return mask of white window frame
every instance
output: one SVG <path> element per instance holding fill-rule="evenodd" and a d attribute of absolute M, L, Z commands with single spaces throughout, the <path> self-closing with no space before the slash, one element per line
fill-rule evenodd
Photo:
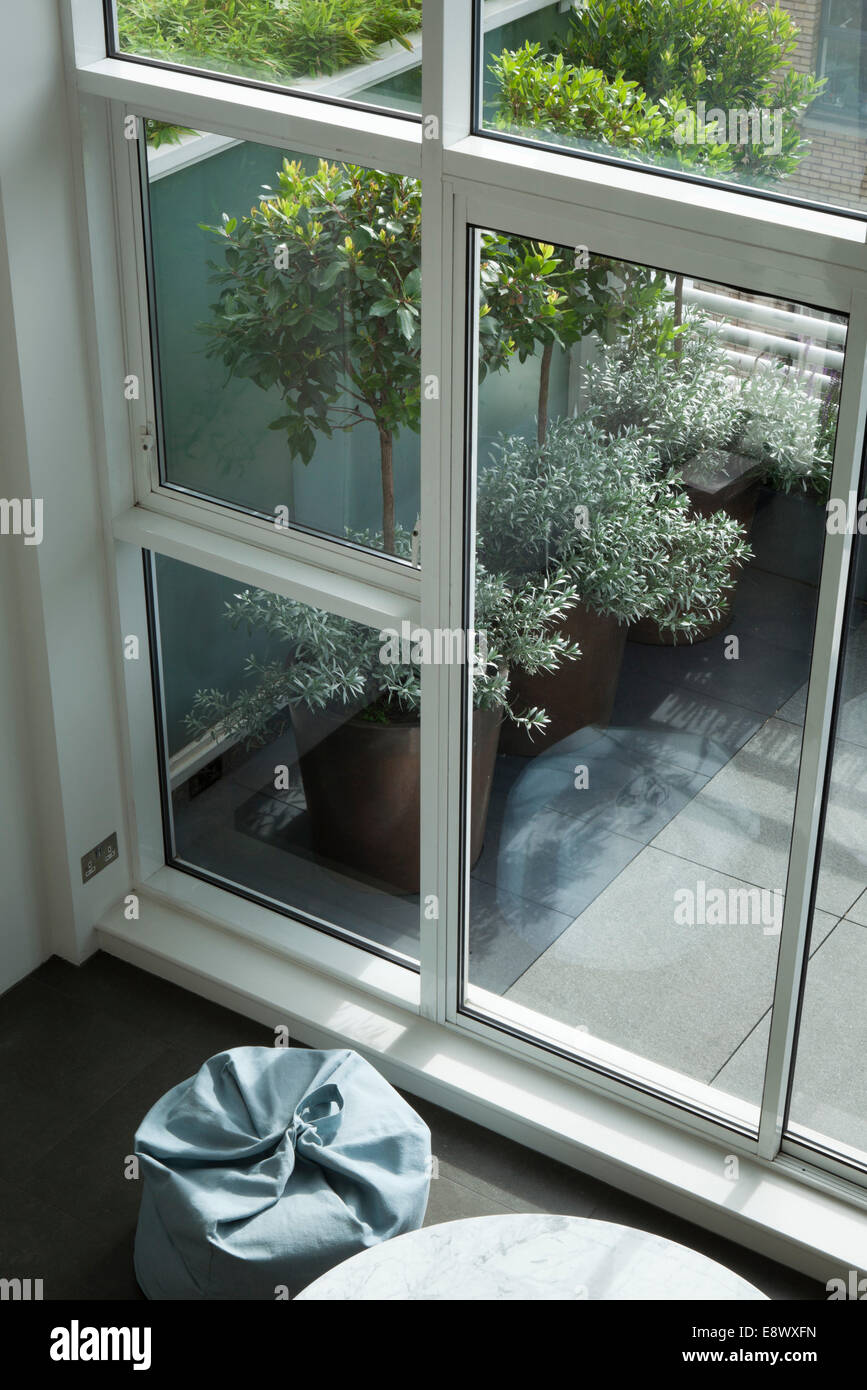
<path fill-rule="evenodd" d="M 80 213 L 91 317 L 98 349 L 94 407 L 102 426 L 117 627 L 113 634 L 124 695 L 124 774 L 127 791 L 130 884 L 152 910 L 152 937 L 115 909 L 102 919 L 102 940 L 111 950 L 216 995 L 234 988 L 227 961 L 239 947 L 253 967 L 259 953 L 298 980 L 308 975 L 352 993 L 353 1009 L 369 994 L 391 1019 L 382 1041 L 347 1008 L 344 1028 L 296 1005 L 291 1012 L 314 1035 L 349 1037 L 395 1075 L 489 1123 L 593 1171 L 590 1148 L 523 1107 L 523 1130 L 501 1086 L 495 1103 L 460 1083 L 460 1068 L 491 1058 L 501 1077 L 532 1077 L 540 1106 L 568 1095 L 575 1115 L 619 1116 L 632 1146 L 606 1155 L 634 1189 L 708 1214 L 708 1223 L 813 1270 L 832 1226 L 839 1239 L 832 1256 L 862 1266 L 864 1179 L 845 1164 L 784 1137 L 783 1117 L 805 948 L 851 551 L 850 535 L 826 539 L 764 1096 L 757 1136 L 731 1115 L 718 1114 L 648 1064 L 633 1078 L 618 1050 L 600 1044 L 583 1062 L 461 1011 L 460 933 L 462 842 L 464 689 L 460 668 L 427 666 L 422 673 L 422 896 L 437 895 L 439 919 L 421 921 L 420 975 L 165 865 L 140 552 L 152 550 L 380 627 L 406 619 L 432 628 L 461 626 L 465 619 L 466 460 L 474 451 L 466 419 L 468 226 L 490 226 L 592 249 L 711 281 L 794 299 L 851 316 L 832 485 L 835 497 L 859 488 L 867 397 L 867 221 L 708 186 L 697 199 L 694 184 L 470 134 L 472 16 L 466 0 L 424 0 L 423 111 L 437 118 L 439 139 L 425 139 L 421 122 L 107 57 L 101 0 L 61 0 L 65 37 L 81 115 Z M 422 372 L 440 377 L 439 401 L 423 400 L 420 442 L 423 556 L 421 570 L 307 532 L 278 530 L 265 520 L 163 487 L 141 442 L 155 421 L 135 147 L 122 134 L 126 115 L 145 115 L 210 133 L 408 174 L 422 179 Z M 640 1125 L 652 1128 L 660 1146 L 693 1143 L 693 1154 L 738 1154 L 769 1195 L 767 1211 L 746 1200 L 734 1210 L 726 1194 L 642 1168 Z M 769 1213 L 779 1196 L 800 1188 L 826 1203 L 804 1246 Z M 118 409 L 123 377 L 134 371 L 145 385 L 140 401 Z M 122 661 L 118 636 L 131 631 L 144 637 L 141 662 Z M 251 1007 L 270 1017 L 277 1005 L 267 991 L 238 986 Z M 418 1053 L 435 1044 L 445 1061 L 435 1080 Z"/>

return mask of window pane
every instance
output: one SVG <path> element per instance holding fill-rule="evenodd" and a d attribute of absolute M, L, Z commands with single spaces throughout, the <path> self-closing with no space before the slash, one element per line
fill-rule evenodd
<path fill-rule="evenodd" d="M 756 6 L 749 0 L 590 0 L 571 6 L 543 2 L 513 24 L 498 25 L 500 6 L 485 4 L 479 57 L 480 128 L 577 151 L 602 155 L 805 200 L 867 212 L 867 144 L 851 129 L 840 129 L 841 118 L 858 128 L 867 118 L 867 53 L 861 0 L 784 0 L 780 6 Z"/>
<path fill-rule="evenodd" d="M 115 0 L 117 53 L 288 88 L 304 93 L 412 113 L 421 112 L 421 0 L 258 0 Z"/>
<path fill-rule="evenodd" d="M 171 146 L 150 147 L 148 155 L 153 300 L 162 406 L 162 470 L 164 483 L 268 516 L 281 524 L 297 525 L 405 556 L 419 508 L 420 328 L 420 184 L 412 179 L 275 151 L 272 147 L 196 135 L 186 140 L 179 163 Z"/>
<path fill-rule="evenodd" d="M 829 795 L 820 857 L 817 901 L 820 906 L 832 899 L 835 924 L 830 932 L 823 931 L 820 912 L 814 918 L 790 1107 L 790 1128 L 797 1137 L 835 1149 L 851 1160 L 867 1166 L 867 1092 L 863 1063 L 865 1044 L 864 996 L 867 989 L 867 778 L 864 773 L 867 738 L 867 552 L 859 532 L 853 559 L 855 570 L 848 615 Z M 864 527 L 863 514 L 837 499 L 829 511 L 828 529 Z M 803 722 L 807 691 L 799 690 L 794 715 Z"/>
<path fill-rule="evenodd" d="M 802 735 L 798 702 L 808 674 L 846 328 L 842 318 L 567 248 L 482 231 L 479 251 L 481 308 L 477 435 L 476 627 L 487 630 L 488 650 L 509 672 L 508 709 L 501 725 L 486 822 L 472 821 L 466 1006 L 637 1076 L 753 1123 L 762 1088 L 764 1044 L 759 1042 L 772 997 Z M 818 941 L 834 926 L 849 889 L 832 883 L 819 902 Z M 543 723 L 531 738 L 520 721 Z"/>
<path fill-rule="evenodd" d="M 169 839 L 173 862 L 397 957 L 417 960 L 419 903 L 419 696 L 413 669 L 380 663 L 381 636 L 372 629 L 260 590 L 247 590 L 220 576 L 158 555 L 153 562 Z"/>

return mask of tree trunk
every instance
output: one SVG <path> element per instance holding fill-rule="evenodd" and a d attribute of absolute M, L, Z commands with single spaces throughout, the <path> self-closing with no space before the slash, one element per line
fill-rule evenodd
<path fill-rule="evenodd" d="M 539 445 L 543 445 L 547 433 L 550 374 L 554 343 L 553 341 L 545 344 L 541 360 L 538 408 L 538 428 L 537 437 Z"/>
<path fill-rule="evenodd" d="M 393 438 L 391 432 L 380 428 L 382 509 L 383 533 L 383 550 L 389 554 L 395 554 L 395 522 L 393 456 Z"/>

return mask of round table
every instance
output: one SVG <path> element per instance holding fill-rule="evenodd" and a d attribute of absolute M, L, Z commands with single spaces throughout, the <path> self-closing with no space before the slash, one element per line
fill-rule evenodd
<path fill-rule="evenodd" d="M 553 1215 L 518 1214 L 467 1219 L 433 1225 L 379 1244 L 347 1260 L 316 1280 L 297 1296 L 298 1300 L 721 1300 L 763 1300 L 766 1296 L 739 1276 L 709 1258 L 669 1240 L 633 1228 L 602 1221 Z"/>

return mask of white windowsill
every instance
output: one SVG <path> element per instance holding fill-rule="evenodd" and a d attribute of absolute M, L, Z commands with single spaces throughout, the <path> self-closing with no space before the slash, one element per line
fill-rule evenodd
<path fill-rule="evenodd" d="M 673 1126 L 494 1047 L 461 1030 L 436 1024 L 418 1014 L 418 976 L 368 954 L 361 973 L 353 965 L 360 952 L 326 937 L 318 938 L 320 951 L 329 958 L 327 975 L 312 960 L 289 959 L 292 923 L 273 926 L 275 915 L 239 900 L 239 909 L 259 922 L 259 939 L 245 926 L 243 936 L 168 896 L 186 876 L 164 869 L 141 892 L 141 920 L 127 921 L 120 903 L 98 923 L 98 943 L 110 953 L 268 1025 L 286 1024 L 293 1039 L 317 1047 L 350 1046 L 366 1056 L 393 1083 L 490 1129 L 820 1280 L 867 1269 L 867 1221 L 862 1210 L 832 1192 L 799 1181 L 792 1160 L 771 1167 L 741 1154 L 738 1181 L 727 1179 L 724 1146 Z M 201 905 L 201 883 L 189 895 Z"/>

